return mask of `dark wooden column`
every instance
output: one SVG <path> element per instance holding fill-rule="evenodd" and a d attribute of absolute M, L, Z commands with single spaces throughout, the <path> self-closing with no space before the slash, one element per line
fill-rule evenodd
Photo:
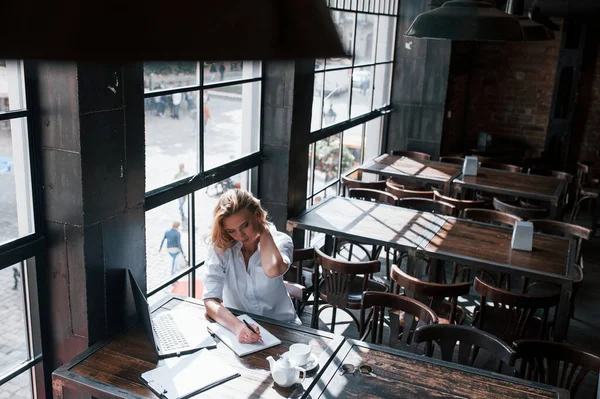
<path fill-rule="evenodd" d="M 308 165 L 308 154 L 314 78 L 314 60 L 300 60 L 293 62 L 270 62 L 265 65 L 263 127 L 263 148 L 264 160 L 260 168 L 260 178 L 259 193 L 262 203 L 271 215 L 271 219 L 280 231 L 285 231 L 287 219 L 305 209 Z M 297 248 L 303 246 L 303 234 L 293 238 Z"/>
<path fill-rule="evenodd" d="M 386 150 L 405 149 L 430 153 L 434 159 L 439 156 L 442 133 L 451 51 L 451 40 L 428 40 L 405 37 L 404 34 L 417 15 L 427 10 L 427 2 L 420 0 L 401 0 L 400 3 L 394 62 L 391 102 L 393 110 L 389 118 L 388 138 Z"/>
<path fill-rule="evenodd" d="M 56 368 L 99 339 L 122 330 L 134 314 L 134 306 L 125 300 L 125 268 L 131 269 L 145 287 L 145 233 L 144 198 L 145 176 L 143 76 L 142 64 L 108 64 L 39 62 L 34 65 L 34 100 L 40 102 L 35 129 L 41 136 L 47 248 L 47 271 L 41 278 L 47 284 L 48 300 L 42 304 L 50 319 L 50 348 L 44 348 L 44 361 Z"/>

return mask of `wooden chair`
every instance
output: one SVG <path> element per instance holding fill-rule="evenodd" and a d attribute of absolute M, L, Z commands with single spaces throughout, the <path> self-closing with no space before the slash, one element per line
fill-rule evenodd
<path fill-rule="evenodd" d="M 432 199 L 418 198 L 400 198 L 398 205 L 399 206 L 411 209 L 439 214 L 451 216 L 454 214 L 455 207 L 453 205 L 446 203 L 442 201 L 436 201 Z"/>
<path fill-rule="evenodd" d="M 393 283 L 392 288 L 392 292 L 396 294 L 400 294 L 400 287 L 403 287 L 403 294 L 414 298 L 424 303 L 435 312 L 438 316 L 440 324 L 463 324 L 466 314 L 466 310 L 457 304 L 458 297 L 468 295 L 471 284 L 467 282 L 456 284 L 442 284 L 422 281 L 404 272 L 397 265 L 393 265 L 390 276 Z"/>
<path fill-rule="evenodd" d="M 523 168 L 520 166 L 502 163 L 486 161 L 484 163 L 482 160 L 481 167 L 486 168 L 492 169 L 501 170 L 512 172 L 517 172 L 519 173 L 523 171 Z"/>
<path fill-rule="evenodd" d="M 390 193 L 397 197 L 398 199 L 403 198 L 420 198 L 433 199 L 434 195 L 433 191 L 420 191 L 407 189 L 392 182 L 389 179 L 386 185 L 386 190 Z"/>
<path fill-rule="evenodd" d="M 493 197 L 493 205 L 494 209 L 502 212 L 511 214 L 519 217 L 525 220 L 546 218 L 549 214 L 549 210 L 545 208 L 542 208 L 530 206 L 525 206 L 517 201 L 505 201 L 501 200 L 497 197 Z"/>
<path fill-rule="evenodd" d="M 485 201 L 481 200 L 462 200 L 443 195 L 436 190 L 434 190 L 434 200 L 439 202 L 440 201 L 453 205 L 455 208 L 454 212 L 458 214 L 463 210 L 469 208 L 484 208 L 486 205 Z"/>
<path fill-rule="evenodd" d="M 598 199 L 599 189 L 598 179 L 593 179 L 589 170 L 589 166 L 579 162 L 577 164 L 577 170 L 575 182 L 576 185 L 575 190 L 576 198 L 575 196 L 574 206 L 569 220 L 570 224 L 576 218 L 581 206 L 584 201 L 589 201 L 589 208 L 593 221 L 592 225 L 595 230 L 595 217 L 593 203 Z"/>
<path fill-rule="evenodd" d="M 464 163 L 464 159 L 463 157 L 451 156 L 443 156 L 439 158 L 439 161 L 443 163 L 447 163 L 459 165 L 463 165 Z"/>
<path fill-rule="evenodd" d="M 507 213 L 502 212 L 495 210 L 472 208 L 467 208 L 462 210 L 461 216 L 462 218 L 485 223 L 509 227 L 513 227 L 516 223 L 516 221 L 522 221 L 523 219 L 517 216 Z"/>
<path fill-rule="evenodd" d="M 414 342 L 418 344 L 426 341 L 425 355 L 433 358 L 435 349 L 433 343 L 435 343 L 441 352 L 441 357 L 443 361 L 453 362 L 455 349 L 458 344 L 458 354 L 457 359 L 459 364 L 471 367 L 476 367 L 476 361 L 481 348 L 494 358 L 494 365 L 491 371 L 501 373 L 503 364 L 509 367 L 514 367 L 516 356 L 516 352 L 506 343 L 489 333 L 468 326 L 450 325 L 445 325 L 440 324 L 422 326 L 417 328 L 414 335 Z M 480 368 L 485 369 L 484 365 Z"/>
<path fill-rule="evenodd" d="M 571 398 L 575 398 L 581 384 L 590 371 L 600 372 L 600 356 L 568 344 L 550 341 L 528 340 L 519 340 L 514 343 L 514 347 L 521 360 L 519 376 L 524 379 L 550 385 L 569 390 Z M 596 397 L 600 397 L 600 393 L 597 386 Z"/>
<path fill-rule="evenodd" d="M 390 333 L 388 342 L 388 346 L 395 348 L 406 350 L 414 349 L 413 340 L 414 331 L 421 325 L 437 324 L 438 318 L 434 311 L 420 302 L 411 298 L 390 293 L 372 292 L 365 292 L 362 300 L 362 304 L 360 312 L 360 330 L 361 340 L 366 341 L 370 334 L 371 337 L 370 342 L 374 343 L 381 344 L 383 340 L 383 331 L 386 307 L 391 314 L 402 312 L 404 316 L 404 322 L 402 326 L 390 320 Z M 368 316 L 367 309 L 372 309 Z"/>
<path fill-rule="evenodd" d="M 532 219 L 528 220 L 534 225 L 534 231 L 552 235 L 574 239 L 577 243 L 576 248 L 576 262 L 583 270 L 584 269 L 582 248 L 584 240 L 590 240 L 592 236 L 592 230 L 578 225 L 552 220 L 545 220 Z"/>
<path fill-rule="evenodd" d="M 528 338 L 545 339 L 548 335 L 548 320 L 550 308 L 557 307 L 560 297 L 560 293 L 553 293 L 538 295 L 531 295 L 506 291 L 488 284 L 476 277 L 474 283 L 474 288 L 481 296 L 480 305 L 476 307 L 472 324 L 477 328 L 495 335 L 507 343 L 511 343 L 517 339 Z M 543 311 L 541 318 L 534 315 L 539 310 Z M 488 307 L 488 301 L 493 305 Z"/>
<path fill-rule="evenodd" d="M 429 154 L 420 152 L 412 151 L 397 150 L 393 150 L 392 152 L 391 150 L 391 155 L 396 156 L 402 156 L 413 159 L 418 160 L 427 161 L 431 159 L 431 157 Z"/>
<path fill-rule="evenodd" d="M 391 193 L 385 191 L 372 189 L 360 188 L 353 188 L 348 190 L 348 196 L 352 198 L 374 202 L 388 204 L 396 207 L 399 198 Z"/>
<path fill-rule="evenodd" d="M 360 309 L 364 291 L 375 291 L 386 292 L 388 289 L 386 285 L 372 280 L 368 277 L 373 273 L 380 271 L 380 262 L 377 260 L 365 262 L 350 262 L 338 260 L 327 255 L 315 248 L 315 266 L 314 282 L 319 281 L 315 297 L 324 301 L 328 304 L 313 310 L 312 328 L 317 328 L 318 315 L 326 308 L 333 308 L 332 323 L 331 331 L 334 332 L 337 308 L 343 311 L 350 316 L 360 331 L 360 325 L 357 318 L 348 309 Z M 319 265 L 322 269 L 322 278 L 319 279 Z"/>
<path fill-rule="evenodd" d="M 347 189 L 355 188 L 368 189 L 373 189 L 378 190 L 385 191 L 386 187 L 386 180 L 381 180 L 369 182 L 360 180 L 361 179 L 356 179 L 346 176 L 342 176 L 341 179 L 343 191 L 342 194 L 345 195 Z M 362 173 L 358 173 L 359 176 L 362 177 Z"/>
<path fill-rule="evenodd" d="M 310 295 L 314 290 L 314 285 L 307 289 L 307 283 L 302 273 L 304 270 L 312 274 L 314 273 L 314 263 L 315 253 L 314 248 L 304 248 L 302 249 L 295 249 L 293 253 L 293 261 L 284 277 L 284 284 L 291 298 L 293 299 L 297 314 L 300 316 L 302 313 Z"/>

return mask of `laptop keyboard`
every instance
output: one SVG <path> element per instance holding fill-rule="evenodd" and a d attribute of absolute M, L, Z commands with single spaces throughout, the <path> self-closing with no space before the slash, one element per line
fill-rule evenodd
<path fill-rule="evenodd" d="M 153 328 L 158 338 L 160 347 L 162 351 L 170 351 L 178 349 L 185 349 L 190 346 L 177 325 L 174 319 L 170 313 L 165 312 L 158 315 L 152 319 Z"/>

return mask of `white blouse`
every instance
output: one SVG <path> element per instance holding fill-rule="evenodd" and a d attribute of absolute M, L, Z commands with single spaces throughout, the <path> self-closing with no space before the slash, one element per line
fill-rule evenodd
<path fill-rule="evenodd" d="M 237 242 L 234 246 L 222 252 L 210 246 L 203 269 L 204 275 L 204 284 L 203 299 L 216 298 L 221 300 L 225 306 L 239 310 L 283 321 L 298 321 L 292 301 L 283 282 L 283 276 L 272 278 L 268 277 L 264 272 L 261 265 L 260 250 L 260 242 L 257 250 L 249 259 L 247 272 L 243 255 L 241 251 L 242 243 Z M 271 233 L 284 261 L 288 266 L 292 263 L 293 245 L 291 238 L 287 235 L 278 231 L 271 225 Z"/>

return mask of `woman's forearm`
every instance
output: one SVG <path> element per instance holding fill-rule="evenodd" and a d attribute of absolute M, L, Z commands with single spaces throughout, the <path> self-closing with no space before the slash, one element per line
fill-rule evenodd
<path fill-rule="evenodd" d="M 239 329 L 245 327 L 242 321 L 241 321 L 236 317 L 224 306 L 222 302 L 217 299 L 211 298 L 204 300 L 207 315 L 217 322 L 236 334 Z"/>
<path fill-rule="evenodd" d="M 261 262 L 263 270 L 268 277 L 273 278 L 278 277 L 284 274 L 288 267 L 288 265 L 284 262 L 281 254 L 276 244 L 270 231 L 267 229 L 260 234 L 260 248 Z"/>

